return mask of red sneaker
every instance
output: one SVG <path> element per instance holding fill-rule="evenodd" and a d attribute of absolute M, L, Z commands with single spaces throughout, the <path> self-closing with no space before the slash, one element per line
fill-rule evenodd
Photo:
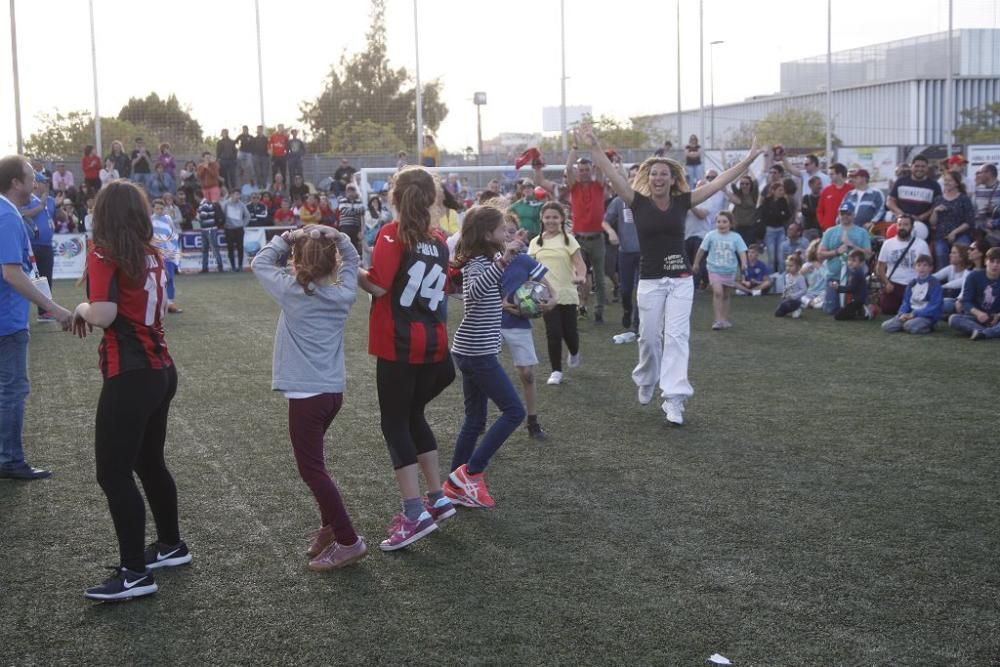
<path fill-rule="evenodd" d="M 534 166 L 544 166 L 541 160 L 541 155 L 537 148 L 529 148 L 521 154 L 515 162 L 515 169 L 518 170 L 530 163 Z"/>
<path fill-rule="evenodd" d="M 469 473 L 467 469 L 467 465 L 464 464 L 449 475 L 448 481 L 463 491 L 465 496 L 476 504 L 476 506 L 483 508 L 491 508 L 495 507 L 495 503 L 488 491 L 485 482 L 483 473 L 473 474 Z"/>
<path fill-rule="evenodd" d="M 440 525 L 455 516 L 457 512 L 449 498 L 445 497 L 440 499 L 432 505 L 426 498 L 424 503 L 426 509 L 437 524 Z"/>
<path fill-rule="evenodd" d="M 455 505 L 460 505 L 465 507 L 480 508 L 480 505 L 467 495 L 463 489 L 452 483 L 450 479 L 446 479 L 442 486 L 442 490 L 446 498 Z"/>

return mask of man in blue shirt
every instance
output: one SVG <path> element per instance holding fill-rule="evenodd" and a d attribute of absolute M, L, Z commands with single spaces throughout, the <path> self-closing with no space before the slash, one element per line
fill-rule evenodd
<path fill-rule="evenodd" d="M 49 195 L 49 183 L 41 174 L 36 173 L 34 191 L 27 205 L 20 208 L 20 212 L 28 229 L 33 253 L 40 274 L 46 278 L 51 292 L 54 258 L 52 245 L 54 230 L 54 222 L 57 205 L 55 199 Z M 39 306 L 37 321 L 42 322 L 55 320 Z"/>
<path fill-rule="evenodd" d="M 0 158 L 0 265 L 2 269 L 0 276 L 0 478 L 31 480 L 50 476 L 51 472 L 32 467 L 25 462 L 22 443 L 24 404 L 29 391 L 27 372 L 29 300 L 50 313 L 68 331 L 73 315 L 37 289 L 28 274 L 33 268 L 31 243 L 19 209 L 30 201 L 35 174 L 28 161 L 18 155 Z"/>
<path fill-rule="evenodd" d="M 838 224 L 826 230 L 823 234 L 818 252 L 819 259 L 826 261 L 828 286 L 823 310 L 832 315 L 840 306 L 840 295 L 837 289 L 830 284 L 831 282 L 846 283 L 846 275 L 845 268 L 847 255 L 853 250 L 862 250 L 866 259 L 871 257 L 871 237 L 867 230 L 854 224 L 855 209 L 853 204 L 845 201 L 840 206 Z"/>
<path fill-rule="evenodd" d="M 994 247 L 987 251 L 985 259 L 985 269 L 973 271 L 967 276 L 962 293 L 963 313 L 952 315 L 949 319 L 949 326 L 959 332 L 969 334 L 971 340 L 1000 338 L 1000 247 Z"/>

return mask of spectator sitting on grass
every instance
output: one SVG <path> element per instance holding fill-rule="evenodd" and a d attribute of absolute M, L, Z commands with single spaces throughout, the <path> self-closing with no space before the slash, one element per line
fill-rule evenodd
<path fill-rule="evenodd" d="M 866 306 L 867 294 L 866 261 L 867 256 L 864 250 L 854 249 L 848 255 L 846 284 L 842 285 L 837 281 L 831 281 L 829 285 L 840 293 L 848 294 L 848 301 L 843 307 L 839 307 L 833 312 L 835 320 L 842 321 L 861 319 L 871 319 L 872 311 Z"/>
<path fill-rule="evenodd" d="M 929 255 L 920 255 L 915 262 L 916 278 L 909 283 L 905 290 L 898 314 L 892 318 L 882 323 L 882 330 L 891 333 L 902 331 L 913 334 L 924 334 L 932 332 L 935 324 L 940 317 L 943 304 L 942 286 L 939 280 L 931 274 L 933 262 Z"/>
<path fill-rule="evenodd" d="M 809 243 L 803 236 L 803 230 L 801 225 L 797 223 L 792 223 L 788 225 L 786 238 L 782 243 L 780 249 L 781 256 L 786 258 L 790 255 L 794 254 L 798 254 L 804 263 L 806 254 Z"/>
<path fill-rule="evenodd" d="M 965 279 L 970 271 L 969 247 L 960 243 L 955 243 L 949 253 L 949 264 L 932 275 L 942 283 L 943 293 L 943 304 L 942 317 L 948 317 L 956 312 L 956 304 L 960 296 Z"/>
<path fill-rule="evenodd" d="M 989 248 L 986 254 L 986 269 L 972 271 L 966 280 L 962 295 L 962 314 L 952 315 L 948 321 L 951 328 L 962 333 L 968 333 L 971 340 L 1000 338 L 1000 247 Z"/>
<path fill-rule="evenodd" d="M 807 290 L 802 299 L 803 308 L 810 308 L 819 309 L 823 307 L 825 299 L 827 284 L 827 273 L 823 262 L 817 257 L 821 242 L 819 238 L 810 242 L 805 254 L 807 260 L 803 267 L 802 272 L 807 282 Z"/>
<path fill-rule="evenodd" d="M 775 317 L 782 317 L 789 313 L 796 319 L 800 317 L 803 305 L 803 301 L 808 289 L 806 280 L 801 271 L 803 264 L 801 256 L 793 253 L 787 256 L 785 262 L 784 287 L 781 302 L 775 312 Z"/>
<path fill-rule="evenodd" d="M 760 252 L 760 245 L 753 244 L 748 247 L 747 254 L 747 265 L 743 273 L 743 277 L 736 285 L 737 293 L 742 293 L 759 296 L 767 292 L 772 284 L 769 267 L 759 258 Z"/>

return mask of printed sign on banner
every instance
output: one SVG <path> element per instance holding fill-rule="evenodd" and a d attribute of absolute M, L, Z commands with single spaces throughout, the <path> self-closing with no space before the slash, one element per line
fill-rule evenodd
<path fill-rule="evenodd" d="M 87 239 L 86 234 L 54 234 L 52 242 L 53 248 L 53 279 L 76 279 L 82 276 L 86 265 L 87 245 Z"/>
<path fill-rule="evenodd" d="M 181 259 L 179 269 L 181 273 L 197 273 L 201 271 L 203 266 L 202 253 L 202 231 L 194 231 L 180 233 L 181 253 Z M 252 259 L 263 247 L 266 243 L 266 228 L 246 228 L 244 238 L 244 268 L 248 268 Z M 223 261 L 223 266 L 228 267 L 227 247 L 224 231 L 217 229 L 212 229 L 207 232 L 215 235 Z M 217 267 L 213 250 L 209 247 L 208 268 L 209 272 L 217 272 Z"/>
<path fill-rule="evenodd" d="M 967 147 L 967 153 L 966 157 L 968 161 L 966 176 L 971 179 L 981 165 L 988 164 L 1000 165 L 1000 145 L 971 145 Z"/>
<path fill-rule="evenodd" d="M 894 178 L 898 155 L 898 148 L 890 146 L 885 147 L 841 147 L 837 149 L 837 155 L 838 161 L 845 165 L 849 172 L 859 169 L 865 169 L 870 174 L 869 187 L 887 189 L 890 179 Z"/>

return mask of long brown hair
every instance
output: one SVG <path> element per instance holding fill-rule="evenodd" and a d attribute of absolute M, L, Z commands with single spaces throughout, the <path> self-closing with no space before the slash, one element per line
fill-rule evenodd
<path fill-rule="evenodd" d="M 558 201 L 547 201 L 541 208 L 539 215 L 539 220 L 547 210 L 553 210 L 559 213 L 562 219 L 561 230 L 564 242 L 568 246 L 569 239 L 566 230 L 567 217 L 565 209 Z M 537 237 L 539 247 L 543 246 L 544 240 L 544 223 L 541 232 Z"/>
<path fill-rule="evenodd" d="M 435 204 L 437 193 L 437 184 L 430 172 L 420 166 L 408 166 L 397 172 L 393 180 L 390 195 L 390 201 L 398 214 L 399 230 L 398 235 L 403 246 L 409 250 L 415 248 L 417 244 L 430 238 L 431 209 Z"/>
<path fill-rule="evenodd" d="M 312 295 L 316 292 L 309 285 L 332 274 L 338 269 L 336 241 L 325 236 L 317 238 L 308 237 L 296 239 L 293 249 L 293 261 L 295 268 L 295 277 L 296 281 L 307 295 Z"/>
<path fill-rule="evenodd" d="M 504 248 L 503 244 L 495 241 L 490 237 L 500 225 L 504 225 L 504 212 L 501 208 L 488 204 L 480 204 L 471 208 L 466 214 L 456 247 L 454 260 L 451 265 L 457 268 L 463 266 L 476 257 L 485 256 L 492 259 L 498 252 L 502 252 Z"/>
<path fill-rule="evenodd" d="M 130 181 L 118 180 L 110 182 L 98 192 L 93 212 L 93 226 L 94 244 L 107 253 L 133 285 L 141 286 L 145 282 L 147 249 L 153 249 L 151 243 L 153 235 L 150 206 L 146 194 Z"/>

